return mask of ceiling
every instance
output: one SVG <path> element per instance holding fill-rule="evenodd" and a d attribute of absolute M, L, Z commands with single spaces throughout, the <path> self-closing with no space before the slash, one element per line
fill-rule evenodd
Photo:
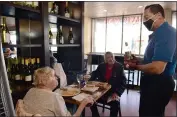
<path fill-rule="evenodd" d="M 173 9 L 171 10 L 176 11 L 176 2 L 85 2 L 85 10 L 84 15 L 88 17 L 94 18 L 99 17 L 106 17 L 106 15 L 109 16 L 113 16 L 132 14 L 136 14 L 143 13 L 143 11 L 146 5 L 155 4 L 161 4 L 164 8 L 165 9 Z M 106 10 L 107 10 L 107 12 L 103 11 Z M 141 8 L 138 7 L 141 6 Z"/>

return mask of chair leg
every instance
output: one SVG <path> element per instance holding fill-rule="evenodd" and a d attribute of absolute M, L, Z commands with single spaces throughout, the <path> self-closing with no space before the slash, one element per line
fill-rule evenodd
<path fill-rule="evenodd" d="M 119 104 L 119 109 L 118 114 L 119 112 L 119 117 L 122 117 L 121 110 L 121 108 Z"/>
<path fill-rule="evenodd" d="M 127 90 L 127 95 L 129 91 L 129 84 L 130 74 L 130 70 L 128 70 L 128 77 Z"/>
<path fill-rule="evenodd" d="M 103 104 L 102 112 L 104 113 L 105 111 L 105 104 Z"/>

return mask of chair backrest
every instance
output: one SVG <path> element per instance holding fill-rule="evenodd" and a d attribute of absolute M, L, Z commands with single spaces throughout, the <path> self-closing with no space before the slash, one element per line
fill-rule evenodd
<path fill-rule="evenodd" d="M 16 105 L 16 113 L 17 117 L 41 117 L 41 115 L 39 114 L 35 114 L 29 113 L 24 110 L 24 104 L 23 100 L 19 99 Z"/>

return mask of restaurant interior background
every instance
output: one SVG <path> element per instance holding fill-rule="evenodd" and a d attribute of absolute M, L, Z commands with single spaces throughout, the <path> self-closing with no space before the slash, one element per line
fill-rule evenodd
<path fill-rule="evenodd" d="M 143 24 L 143 10 L 146 5 L 154 3 L 158 3 L 162 5 L 163 6 L 165 10 L 166 19 L 175 29 L 176 27 L 176 17 L 177 13 L 176 8 L 176 2 L 85 2 L 84 5 L 84 10 L 85 8 L 84 15 L 84 54 L 85 58 L 89 58 L 89 54 L 102 54 L 107 51 L 110 51 L 116 54 L 121 55 L 125 53 L 123 52 L 130 50 L 135 54 L 143 57 L 144 52 L 146 47 L 148 43 L 148 35 L 152 33 L 153 32 L 148 31 Z M 51 30 L 54 36 L 53 37 L 53 43 L 51 44 L 56 44 L 56 42 L 57 26 L 53 24 L 49 24 L 51 28 Z M 12 44 L 16 44 L 16 31 L 11 30 L 10 33 L 10 39 L 12 43 Z M 90 62 L 88 62 L 88 71 L 92 71 L 96 69 L 98 65 L 94 65 Z M 15 18 L 9 18 L 10 22 L 7 22 L 9 27 L 13 27 L 15 20 Z M 140 85 L 137 81 L 137 73 L 139 72 L 135 72 L 135 79 L 133 84 L 136 85 Z M 54 53 L 57 52 L 57 47 L 51 47 L 51 49 Z M 175 74 L 175 78 L 176 80 L 176 76 Z M 175 90 L 176 92 L 176 88 L 175 86 Z M 16 56 L 15 54 L 14 57 Z"/>
<path fill-rule="evenodd" d="M 139 56 L 143 57 L 144 52 L 148 43 L 148 37 L 152 32 L 148 31 L 143 24 L 143 11 L 146 5 L 156 3 L 161 4 L 164 8 L 165 10 L 166 20 L 170 24 L 175 28 L 176 28 L 176 24 L 177 20 L 176 17 L 177 13 L 176 8 L 176 2 L 86 2 L 85 5 L 85 20 L 84 18 L 85 24 L 84 31 L 85 47 L 85 51 L 84 49 L 85 54 L 92 53 L 98 53 L 100 54 L 105 52 L 108 51 L 115 53 L 115 55 L 121 55 L 130 50 L 135 54 Z M 133 84 L 138 86 L 141 84 L 136 80 L 140 80 L 140 74 L 138 77 L 138 73 L 139 72 L 135 71 L 134 82 Z M 92 66 L 89 66 L 91 72 L 97 68 L 97 65 L 91 65 Z M 127 47 L 125 43 L 129 43 Z M 176 80 L 176 74 L 174 77 L 175 77 Z M 175 86 L 175 90 L 176 92 L 176 88 Z M 132 83 L 131 81 L 130 84 Z"/>
<path fill-rule="evenodd" d="M 71 4 L 77 4 L 78 6 L 75 10 L 75 18 L 67 18 L 59 14 L 51 14 L 50 12 L 52 5 L 51 6 L 52 1 L 51 0 L 47 7 L 45 5 L 38 9 L 28 8 L 10 3 L 6 3 L 0 2 L 1 7 L 0 16 L 8 13 L 6 19 L 6 23 L 9 30 L 10 36 L 10 40 L 17 53 L 12 55 L 11 58 L 20 57 L 25 57 L 26 55 L 32 57 L 39 57 L 42 65 L 46 65 L 46 62 L 49 57 L 47 53 L 49 49 L 53 52 L 55 57 L 59 60 L 69 58 L 75 68 L 73 69 L 82 69 L 84 64 L 83 58 L 88 60 L 86 66 L 88 74 L 93 71 L 97 68 L 98 64 L 103 61 L 103 55 L 106 51 L 110 51 L 114 53 L 117 58 L 123 56 L 125 52 L 131 50 L 133 54 L 134 54 L 142 58 L 146 47 L 148 43 L 148 37 L 152 32 L 148 31 L 143 24 L 143 12 L 144 8 L 148 5 L 157 3 L 162 5 L 165 9 L 166 21 L 176 29 L 177 16 L 177 12 L 176 8 L 177 2 L 112 2 L 84 2 L 84 7 L 73 0 Z M 73 44 L 67 43 L 59 46 L 56 40 L 59 25 L 63 25 L 65 32 L 65 40 L 67 40 L 68 31 L 69 27 L 73 27 L 73 33 L 77 36 L 76 43 Z M 130 73 L 129 85 L 139 87 L 141 74 L 136 70 Z M 124 98 L 120 101 L 132 104 L 132 102 L 136 103 L 139 95 L 135 89 L 136 94 L 134 99 L 133 99 L 130 91 L 130 100 L 134 101 L 127 101 L 129 98 Z M 30 17 L 27 17 L 28 13 L 37 14 L 36 19 L 34 14 L 34 19 L 30 19 Z M 49 39 L 48 35 L 45 31 L 47 32 L 51 29 L 53 36 L 51 39 Z M 123 104 L 124 115 L 127 111 L 127 107 Z M 63 20 L 64 25 L 59 23 L 58 24 L 58 19 Z M 11 12 L 11 9 L 19 11 L 22 13 Z M 137 110 L 132 106 L 127 106 L 130 107 L 130 110 Z M 16 14 L 12 17 L 8 16 L 8 15 L 12 13 Z M 51 23 L 51 17 L 53 17 L 55 23 Z M 92 58 L 99 59 L 96 63 Z M 128 70 L 125 70 L 126 75 L 128 78 Z M 175 74 L 174 77 L 176 83 L 177 74 Z M 6 13 L 7 8 L 12 8 L 7 12 Z M 47 19 L 44 20 L 40 17 L 44 17 Z M 26 20 L 22 20 L 24 15 Z M 48 44 L 49 40 L 52 40 L 52 42 Z M 23 53 L 21 48 L 25 50 Z M 84 9 L 83 15 L 82 12 L 80 12 Z M 0 17 L 1 21 L 2 23 L 2 17 Z M 176 87 L 174 88 L 175 92 L 176 92 Z M 37 23 L 34 20 L 38 20 Z M 167 109 L 171 111 L 171 108 Z M 69 21 L 69 25 L 67 24 Z M 38 52 L 40 51 L 38 56 Z M 25 54 L 22 56 L 20 55 Z M 35 54 L 32 56 L 30 55 Z"/>

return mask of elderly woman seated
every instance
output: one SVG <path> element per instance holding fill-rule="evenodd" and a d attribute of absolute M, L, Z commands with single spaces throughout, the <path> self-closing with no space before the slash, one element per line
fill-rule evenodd
<path fill-rule="evenodd" d="M 58 84 L 57 78 L 56 78 L 54 70 L 48 67 L 44 67 L 44 68 L 37 69 L 34 74 L 35 79 L 34 82 L 34 83 L 36 87 L 29 90 L 23 100 L 24 104 L 24 110 L 28 113 L 39 114 L 43 116 L 71 116 L 70 112 L 67 110 L 64 99 L 63 98 L 60 94 L 53 92 L 52 91 Z M 81 113 L 87 104 L 91 104 L 91 106 L 94 102 L 92 97 L 88 97 L 84 99 L 79 106 L 76 112 L 73 116 L 80 116 L 81 114 Z"/>

